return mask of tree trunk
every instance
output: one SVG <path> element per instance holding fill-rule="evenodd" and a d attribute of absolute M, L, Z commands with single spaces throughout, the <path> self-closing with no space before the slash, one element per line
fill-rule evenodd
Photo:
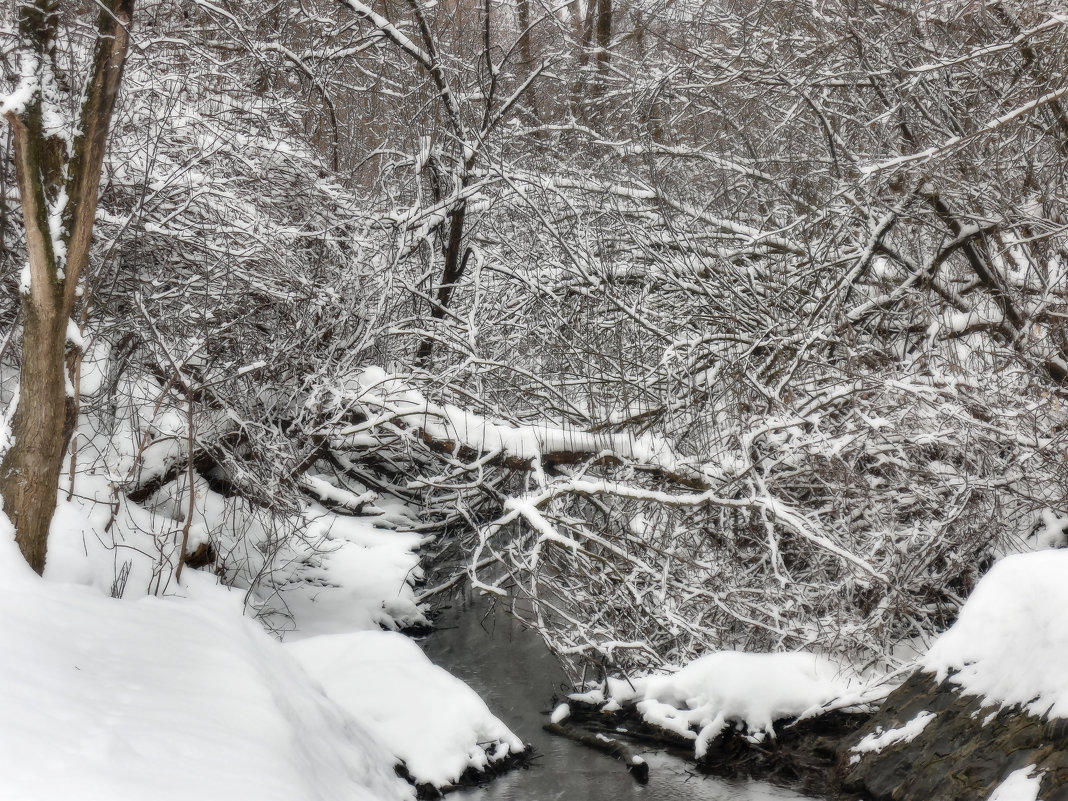
<path fill-rule="evenodd" d="M 26 233 L 30 282 L 23 290 L 23 349 L 17 409 L 13 421 L 14 442 L 0 464 L 0 489 L 5 511 L 15 527 L 17 544 L 33 570 L 43 573 L 49 526 L 56 506 L 57 487 L 65 443 L 63 434 L 66 402 L 64 357 L 66 326 L 62 289 L 49 222 L 47 191 L 50 178 L 61 172 L 54 163 L 55 144 L 42 135 L 42 110 L 40 101 L 28 107 L 22 118 L 8 116 L 14 136 L 16 172 Z"/>
<path fill-rule="evenodd" d="M 467 261 L 466 254 L 462 254 L 463 231 L 466 213 L 466 201 L 461 201 L 451 213 L 449 234 L 444 251 L 444 264 L 441 283 L 436 294 L 436 300 L 431 309 L 431 320 L 436 321 L 444 319 L 451 300 L 453 290 L 465 271 Z M 433 351 L 434 337 L 428 334 L 420 343 L 416 356 L 417 364 L 428 366 Z"/>
<path fill-rule="evenodd" d="M 607 73 L 611 58 L 610 50 L 613 22 L 613 9 L 612 0 L 597 0 L 596 29 L 596 36 L 597 52 L 596 59 L 599 71 L 603 74 Z"/>
<path fill-rule="evenodd" d="M 15 527 L 17 543 L 31 567 L 38 573 L 43 573 L 49 527 L 56 506 L 57 490 L 63 457 L 67 442 L 65 432 L 68 408 L 74 405 L 65 392 L 65 368 L 64 349 L 67 318 L 48 309 L 38 310 L 26 303 L 19 402 L 14 419 L 15 444 L 9 449 L 0 467 L 0 493 L 3 497 L 5 510 Z"/>
<path fill-rule="evenodd" d="M 578 0 L 571 4 L 573 34 L 577 48 L 577 71 L 570 88 L 570 102 L 572 114 L 576 120 L 585 121 L 588 117 L 586 106 L 588 77 L 584 72 L 589 62 L 590 52 L 593 43 L 595 11 L 597 0 L 586 0 L 584 12 Z"/>
<path fill-rule="evenodd" d="M 531 40 L 531 30 L 530 0 L 517 0 L 518 25 L 520 32 L 518 43 L 519 58 L 524 70 L 528 72 L 534 68 L 534 55 Z M 536 119 L 541 120 L 534 86 L 532 85 L 528 91 L 527 104 Z"/>
<path fill-rule="evenodd" d="M 18 187 L 25 226 L 28 255 L 28 284 L 22 288 L 24 328 L 18 404 L 13 423 L 14 442 L 0 463 L 0 489 L 6 513 L 14 524 L 19 548 L 35 572 L 43 572 L 50 524 L 54 512 L 63 456 L 78 413 L 74 394 L 68 393 L 65 354 L 67 326 L 75 306 L 79 281 L 88 264 L 101 170 L 111 120 L 127 54 L 134 0 L 103 0 L 96 24 L 97 38 L 77 118 L 72 121 L 70 144 L 51 118 L 62 113 L 54 97 L 44 97 L 55 85 L 55 46 L 59 17 L 54 0 L 32 0 L 19 4 L 19 31 L 23 58 L 35 71 L 36 87 L 24 108 L 6 113 L 14 144 Z"/>

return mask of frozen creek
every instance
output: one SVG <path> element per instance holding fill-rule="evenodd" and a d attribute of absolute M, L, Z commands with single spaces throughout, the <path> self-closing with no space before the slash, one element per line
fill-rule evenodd
<path fill-rule="evenodd" d="M 429 658 L 469 684 L 519 737 L 536 748 L 537 755 L 531 768 L 511 771 L 482 787 L 446 796 L 452 801 L 641 801 L 796 801 L 807 797 L 759 782 L 733 782 L 707 777 L 695 771 L 690 763 L 666 753 L 640 751 L 650 766 L 650 782 L 644 786 L 638 785 L 619 762 L 566 739 L 552 736 L 541 729 L 547 719 L 550 697 L 564 686 L 564 674 L 535 633 L 527 630 L 501 610 L 492 611 L 485 600 L 459 599 L 436 619 L 437 630 L 422 643 Z"/>

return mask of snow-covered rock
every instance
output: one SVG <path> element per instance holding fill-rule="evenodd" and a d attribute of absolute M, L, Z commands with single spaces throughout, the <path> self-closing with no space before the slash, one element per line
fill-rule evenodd
<path fill-rule="evenodd" d="M 839 754 L 845 769 L 845 787 L 875 801 L 935 801 L 964 798 L 992 801 L 1029 801 L 1064 797 L 1068 790 L 1068 679 L 1063 668 L 1068 654 L 1068 627 L 1062 613 L 1068 598 L 1068 551 L 1048 550 L 1002 558 L 980 581 L 962 609 L 956 623 L 936 641 L 914 674 L 890 694 L 874 718 L 843 744 Z"/>
<path fill-rule="evenodd" d="M 1063 613 L 1068 606 L 1068 550 L 1047 550 L 1008 557 L 995 564 L 979 583 L 961 611 L 956 623 L 936 641 L 923 661 L 923 667 L 941 680 L 948 677 L 964 694 L 980 696 L 989 706 L 1020 705 L 1035 715 L 1068 719 L 1068 672 L 1064 668 L 1068 655 L 1068 626 Z"/>

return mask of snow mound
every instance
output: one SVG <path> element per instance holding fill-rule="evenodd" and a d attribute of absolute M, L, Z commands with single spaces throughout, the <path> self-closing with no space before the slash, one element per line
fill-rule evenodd
<path fill-rule="evenodd" d="M 758 738 L 768 735 L 774 737 L 774 721 L 818 711 L 822 706 L 846 693 L 848 688 L 840 678 L 842 670 L 827 660 L 812 653 L 750 653 L 723 651 L 701 657 L 672 674 L 640 677 L 629 681 L 609 680 L 609 694 L 614 702 L 635 702 L 638 712 L 647 722 L 695 741 L 695 755 L 703 757 L 711 743 L 729 724 L 739 725 Z"/>
<path fill-rule="evenodd" d="M 935 642 L 922 663 L 924 670 L 935 673 L 939 682 L 948 677 L 967 695 L 979 696 L 987 706 L 1019 705 L 1038 717 L 1068 718 L 1068 673 L 1063 669 L 1068 653 L 1068 626 L 1064 625 L 1063 611 L 1068 603 L 1068 551 L 1048 550 L 1006 557 L 998 562 L 977 585 L 962 609 L 956 623 Z"/>
<path fill-rule="evenodd" d="M 443 787 L 456 782 L 468 767 L 481 771 L 512 754 L 522 752 L 526 746 L 490 712 L 483 700 L 467 685 L 430 661 L 414 642 L 394 632 L 368 631 L 315 637 L 285 645 L 310 674 L 322 683 L 331 698 L 370 727 L 390 751 L 405 762 L 410 775 L 418 782 Z"/>
<path fill-rule="evenodd" d="M 393 774 L 393 758 L 359 722 L 331 702 L 281 646 L 241 613 L 241 601 L 218 587 L 208 577 L 190 572 L 190 598 L 123 601 L 104 597 L 88 587 L 54 584 L 32 575 L 14 546 L 9 522 L 0 514 L 0 709 L 1 797 L 29 801 L 77 798 L 87 801 L 121 801 L 255 798 L 260 801 L 385 801 L 414 798 L 412 789 Z"/>

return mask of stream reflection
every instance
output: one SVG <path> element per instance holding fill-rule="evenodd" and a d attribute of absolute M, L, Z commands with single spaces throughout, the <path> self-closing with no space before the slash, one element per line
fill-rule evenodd
<path fill-rule="evenodd" d="M 512 771 L 485 786 L 447 796 L 448 801 L 640 801 L 800 801 L 806 796 L 758 782 L 733 782 L 702 776 L 683 760 L 665 753 L 640 751 L 640 746 L 633 746 L 650 765 L 649 785 L 639 786 L 620 763 L 569 740 L 546 734 L 541 727 L 547 719 L 550 696 L 565 686 L 565 674 L 534 632 L 526 629 L 500 609 L 493 611 L 488 601 L 468 595 L 457 600 L 436 619 L 437 630 L 422 643 L 428 657 L 468 683 L 484 698 L 491 710 L 521 738 L 535 747 L 538 756 L 530 769 Z"/>

